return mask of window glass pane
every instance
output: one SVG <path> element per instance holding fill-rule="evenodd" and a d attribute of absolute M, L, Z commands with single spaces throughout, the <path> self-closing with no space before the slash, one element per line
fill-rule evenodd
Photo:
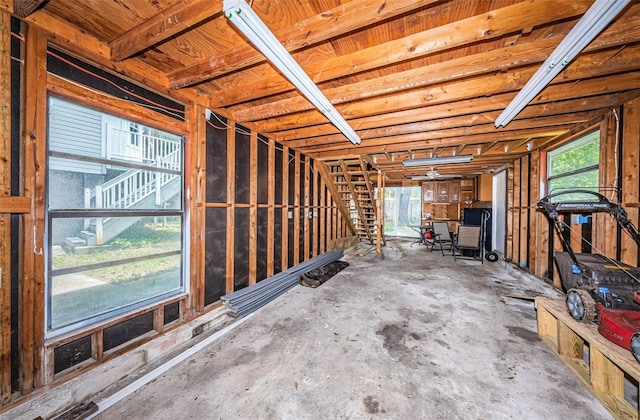
<path fill-rule="evenodd" d="M 591 171 L 585 172 L 565 177 L 556 178 L 548 181 L 548 187 L 550 192 L 558 192 L 576 189 L 590 190 L 598 193 L 598 187 L 599 170 L 593 170 Z M 553 202 L 564 201 L 593 201 L 598 199 L 591 194 L 569 193 L 552 199 Z"/>
<path fill-rule="evenodd" d="M 82 219 L 53 219 L 52 226 L 53 245 L 51 254 L 50 313 L 50 328 L 57 328 L 103 314 L 129 305 L 156 297 L 181 288 L 181 217 L 145 218 L 122 217 L 113 219 L 116 223 L 131 225 L 101 246 L 74 245 L 62 232 L 69 226 L 83 223 Z"/>
<path fill-rule="evenodd" d="M 548 176 L 551 177 L 589 167 L 599 163 L 599 131 L 595 131 L 582 137 L 563 146 L 553 150 L 548 153 L 549 161 L 549 171 Z"/>
<path fill-rule="evenodd" d="M 50 209 L 114 209 L 147 210 L 160 208 L 169 209 L 182 209 L 181 189 L 182 179 L 180 172 L 171 170 L 161 171 L 152 168 L 148 169 L 139 169 L 127 167 L 120 165 L 106 165 L 102 173 L 92 173 L 78 172 L 75 167 L 77 160 L 66 158 L 50 158 L 56 160 L 56 169 L 50 168 L 48 182 L 49 196 L 48 205 Z"/>
<path fill-rule="evenodd" d="M 599 191 L 599 143 L 600 131 L 596 130 L 586 135 L 549 152 L 548 157 L 547 190 L 549 194 L 579 189 Z M 594 196 L 589 194 L 571 193 L 552 198 L 554 202 L 565 201 L 592 201 L 598 199 Z"/>
<path fill-rule="evenodd" d="M 421 187 L 389 187 L 385 188 L 385 234 L 391 236 L 401 236 L 412 237 L 417 235 L 415 230 L 409 227 L 411 225 L 419 225 L 421 221 Z"/>
<path fill-rule="evenodd" d="M 397 226 L 397 210 L 396 205 L 397 203 L 395 198 L 396 194 L 396 190 L 392 187 L 387 187 L 384 191 L 384 229 L 385 235 L 392 236 L 396 236 Z"/>
<path fill-rule="evenodd" d="M 183 272 L 183 138 L 170 133 L 61 99 L 49 97 L 49 118 L 47 200 L 48 231 L 47 318 L 48 332 L 60 333 L 129 311 L 135 308 L 184 291 Z"/>

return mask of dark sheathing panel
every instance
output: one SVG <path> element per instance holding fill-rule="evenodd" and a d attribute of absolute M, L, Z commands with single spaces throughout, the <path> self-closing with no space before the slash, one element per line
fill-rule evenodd
<path fill-rule="evenodd" d="M 54 373 L 58 373 L 82 362 L 88 360 L 92 357 L 91 340 L 91 336 L 89 335 L 61 346 L 54 349 Z"/>
<path fill-rule="evenodd" d="M 547 256 L 548 254 L 547 261 L 547 272 L 543 273 L 543 277 L 545 277 L 552 281 L 553 281 L 554 273 L 553 266 L 554 268 L 554 257 L 553 259 L 555 245 L 554 244 L 556 235 L 554 233 L 555 230 L 554 223 L 551 219 L 547 217 L 548 227 L 548 243 Z"/>
<path fill-rule="evenodd" d="M 295 155 L 293 151 L 290 151 L 289 156 L 290 157 L 289 162 L 290 162 L 288 170 L 289 179 L 288 190 L 289 208 L 287 217 L 288 223 L 288 267 L 292 267 L 295 263 L 293 259 L 294 257 L 294 222 L 293 224 L 295 212 L 293 207 L 295 204 L 294 198 L 295 192 Z"/>
<path fill-rule="evenodd" d="M 265 279 L 267 275 L 267 247 L 273 245 L 267 243 L 268 217 L 268 209 L 264 208 L 257 208 L 257 240 L 256 255 L 257 259 L 256 276 L 256 282 Z M 258 137 L 258 161 L 257 198 L 258 204 L 268 204 L 269 181 L 268 177 L 269 155 L 269 148 L 267 140 L 260 136 Z"/>
<path fill-rule="evenodd" d="M 305 220 L 308 216 L 306 208 L 301 208 L 300 215 L 300 220 L 299 224 L 300 228 L 299 243 L 299 247 L 300 263 L 308 259 L 308 256 L 305 256 L 304 241 L 305 235 L 310 235 L 310 229 L 309 232 L 305 231 L 304 226 Z"/>
<path fill-rule="evenodd" d="M 267 247 L 273 245 L 267 243 L 268 223 L 268 209 L 264 208 L 259 208 L 257 212 L 257 262 L 256 281 L 264 280 L 267 276 Z"/>
<path fill-rule="evenodd" d="M 153 312 L 148 312 L 133 318 L 122 322 L 113 326 L 106 328 L 103 333 L 103 347 L 105 352 L 127 342 L 147 333 L 148 332 L 153 330 Z"/>
<path fill-rule="evenodd" d="M 316 242 L 318 253 L 319 255 L 320 251 L 320 246 L 321 242 L 320 237 L 320 214 L 325 210 L 321 208 L 323 205 L 320 198 L 321 198 L 322 180 L 320 174 L 316 171 L 316 176 L 318 180 L 318 190 L 317 195 L 318 193 L 317 202 L 318 208 L 314 209 L 314 223 L 316 226 L 316 230 L 317 234 L 315 240 L 316 238 Z"/>
<path fill-rule="evenodd" d="M 295 155 L 293 151 L 289 151 L 289 156 L 288 163 L 289 161 L 288 170 L 289 182 L 288 186 L 288 190 L 287 194 L 288 194 L 289 205 L 294 205 L 295 181 Z"/>
<path fill-rule="evenodd" d="M 294 259 L 294 226 L 293 219 L 288 217 L 288 267 L 292 267 L 295 263 L 293 257 Z M 292 210 L 289 211 L 292 212 Z"/>
<path fill-rule="evenodd" d="M 269 185 L 268 172 L 268 154 L 269 150 L 268 143 L 263 137 L 259 137 L 258 142 L 258 168 L 257 191 L 257 201 L 261 204 L 268 204 L 268 189 Z"/>
<path fill-rule="evenodd" d="M 249 204 L 250 200 L 250 137 L 247 135 L 236 131 L 235 154 L 235 202 L 239 204 Z M 241 126 L 237 126 L 237 129 L 247 133 L 249 131 Z"/>
<path fill-rule="evenodd" d="M 20 89 L 21 85 L 20 60 L 21 41 L 16 37 L 11 37 L 11 57 L 17 60 L 11 60 L 11 178 L 11 196 L 20 196 L 19 184 L 20 140 Z M 20 391 L 19 374 L 19 357 L 18 334 L 19 330 L 18 315 L 18 290 L 19 244 L 19 235 L 13 234 L 11 238 L 11 270 L 10 274 L 11 290 L 11 378 L 11 386 L 13 391 Z M 20 215 L 12 214 L 10 224 L 11 232 L 19 232 Z M 20 33 L 20 20 L 11 17 L 11 31 L 16 34 Z"/>
<path fill-rule="evenodd" d="M 248 286 L 249 272 L 249 254 L 248 250 L 249 234 L 249 208 L 236 208 L 234 211 L 235 221 L 234 242 L 234 289 L 236 291 Z"/>
<path fill-rule="evenodd" d="M 220 297 L 226 293 L 226 257 L 225 253 L 226 247 L 226 208 L 207 208 L 205 215 L 206 220 L 205 245 L 205 283 L 204 287 L 205 305 L 208 305 L 218 301 Z"/>
<path fill-rule="evenodd" d="M 275 157 L 275 204 L 282 204 L 283 186 L 283 153 L 281 149 L 279 144 L 276 144 Z"/>
<path fill-rule="evenodd" d="M 178 103 L 100 69 L 68 55 L 49 46 L 47 58 L 47 71 L 57 75 L 72 80 L 85 86 L 99 90 L 115 97 L 136 103 L 146 108 L 184 122 L 185 107 Z"/>
<path fill-rule="evenodd" d="M 305 207 L 305 194 L 304 194 L 306 186 L 305 183 L 305 156 L 301 154 L 301 159 L 299 163 L 300 167 L 299 173 L 300 173 L 299 193 L 300 201 L 300 209 L 299 214 L 300 220 L 299 224 L 300 228 L 300 234 L 298 238 L 299 243 L 299 247 L 300 263 L 308 259 L 308 256 L 304 256 L 304 241 L 305 235 L 309 235 L 309 232 L 305 232 L 304 228 L 305 224 L 305 218 L 308 217 L 308 208 Z"/>
<path fill-rule="evenodd" d="M 585 239 L 581 241 L 581 253 L 592 253 L 592 245 L 591 247 L 592 241 L 592 217 L 588 217 L 588 222 L 581 225 L 581 234 L 583 239 Z M 592 216 L 589 214 L 584 214 L 581 216 Z"/>
<path fill-rule="evenodd" d="M 218 129 L 207 123 L 206 136 L 206 201 L 209 203 L 225 203 L 227 200 L 227 150 L 226 129 Z M 214 118 L 212 120 L 217 127 L 223 124 Z M 219 117 L 222 121 L 226 123 L 225 118 Z"/>
<path fill-rule="evenodd" d="M 274 252 L 274 274 L 282 271 L 282 208 L 274 208 L 274 243 L 269 246 L 273 246 Z"/>
<path fill-rule="evenodd" d="M 180 302 L 175 302 L 164 306 L 164 313 L 163 324 L 166 325 L 170 323 L 179 319 L 180 311 Z"/>
<path fill-rule="evenodd" d="M 207 208 L 205 212 L 205 271 L 204 302 L 206 306 L 218 301 L 220 297 L 226 293 L 226 208 Z M 206 137 L 206 202 L 211 203 L 227 203 L 227 129 L 220 128 L 228 121 L 219 115 L 211 118 L 212 124 L 207 124 Z"/>

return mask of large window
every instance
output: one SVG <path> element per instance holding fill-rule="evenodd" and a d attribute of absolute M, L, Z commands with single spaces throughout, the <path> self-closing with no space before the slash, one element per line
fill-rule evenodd
<path fill-rule="evenodd" d="M 184 291 L 184 263 L 183 164 L 184 146 L 182 137 L 54 97 L 50 97 L 48 119 L 48 183 L 47 206 L 48 231 L 47 254 L 47 335 L 54 336 L 108 318 L 180 293 Z"/>
<path fill-rule="evenodd" d="M 598 191 L 599 185 L 599 160 L 600 154 L 599 147 L 600 131 L 595 130 L 569 143 L 548 152 L 547 181 L 547 190 L 549 194 L 575 189 L 584 189 Z M 595 196 L 584 194 L 568 194 L 562 196 L 562 200 L 593 200 Z"/>
<path fill-rule="evenodd" d="M 384 191 L 384 231 L 386 236 L 397 236 L 414 237 L 419 234 L 409 225 L 420 225 L 421 221 L 421 187 L 386 187 Z"/>

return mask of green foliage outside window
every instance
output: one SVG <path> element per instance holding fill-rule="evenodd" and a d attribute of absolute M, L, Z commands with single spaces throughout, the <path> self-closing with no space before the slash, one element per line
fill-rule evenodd
<path fill-rule="evenodd" d="M 548 193 L 553 193 L 571 189 L 583 189 L 599 191 L 600 130 L 595 130 L 578 139 L 549 152 L 548 157 L 547 189 Z M 590 195 L 584 195 L 575 194 L 571 195 L 563 195 L 561 200 L 576 200 L 581 201 L 595 199 Z"/>

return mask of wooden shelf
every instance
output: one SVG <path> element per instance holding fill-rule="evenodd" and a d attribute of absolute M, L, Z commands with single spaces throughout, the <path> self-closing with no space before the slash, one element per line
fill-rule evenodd
<path fill-rule="evenodd" d="M 581 323 L 573 319 L 568 313 L 563 300 L 538 297 L 535 301 L 537 312 L 537 323 L 539 336 L 575 374 L 613 416 L 618 419 L 639 419 L 637 390 L 640 379 L 640 365 L 634 358 L 629 351 L 614 344 L 599 334 L 596 323 Z M 632 385 L 636 388 L 634 394 L 635 401 L 631 402 L 625 398 L 625 377 L 634 379 Z"/>

